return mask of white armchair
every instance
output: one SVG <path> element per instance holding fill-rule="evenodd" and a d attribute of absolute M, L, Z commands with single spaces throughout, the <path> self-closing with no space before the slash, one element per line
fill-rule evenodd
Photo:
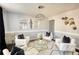
<path fill-rule="evenodd" d="M 43 34 L 43 39 L 45 39 L 50 41 L 54 38 L 53 37 L 52 33 L 50 33 L 50 36 L 47 36 Z"/>
<path fill-rule="evenodd" d="M 71 42 L 69 43 L 62 43 L 62 40 L 60 39 L 56 39 L 56 43 L 59 48 L 60 51 L 65 51 L 74 52 L 75 50 L 76 45 L 75 40 L 76 39 L 71 39 Z"/>
<path fill-rule="evenodd" d="M 62 51 L 73 51 L 71 52 L 75 51 L 75 44 L 67 43 L 60 43 L 59 49 Z"/>
<path fill-rule="evenodd" d="M 25 36 L 25 39 L 18 39 L 17 35 L 16 37 L 15 35 L 15 46 L 21 48 L 25 46 L 26 48 L 29 41 L 30 41 L 30 37 L 29 36 Z"/>

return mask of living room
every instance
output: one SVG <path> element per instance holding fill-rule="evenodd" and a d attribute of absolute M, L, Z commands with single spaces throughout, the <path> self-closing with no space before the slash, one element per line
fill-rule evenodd
<path fill-rule="evenodd" d="M 79 40 L 79 15 L 78 17 L 79 13 L 79 4 L 77 3 L 1 3 L 0 6 L 2 8 L 0 8 L 3 12 L 2 11 L 3 16 L 5 31 L 5 42 L 7 46 L 7 47 L 8 48 L 3 51 L 5 55 L 8 54 L 10 55 L 10 52 L 12 52 L 14 48 L 12 47 L 15 46 L 23 50 L 25 55 L 78 55 L 79 53 L 79 42 L 78 44 Z M 13 55 L 17 55 L 16 53 Z M 69 47 L 68 49 L 66 48 Z M 9 51 L 7 51 L 8 49 Z M 65 41 L 66 40 L 68 41 Z"/>

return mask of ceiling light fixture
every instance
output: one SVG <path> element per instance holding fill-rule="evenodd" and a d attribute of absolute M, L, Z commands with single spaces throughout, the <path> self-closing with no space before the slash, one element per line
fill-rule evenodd
<path fill-rule="evenodd" d="M 45 7 L 41 5 L 37 7 L 39 8 L 37 9 L 43 9 Z"/>
<path fill-rule="evenodd" d="M 39 13 L 34 17 L 37 18 L 39 20 L 43 20 L 47 18 L 42 12 L 41 14 L 42 9 L 45 8 L 44 6 L 40 5 L 39 7 L 38 5 Z M 40 9 L 41 9 L 41 10 L 40 11 Z"/>

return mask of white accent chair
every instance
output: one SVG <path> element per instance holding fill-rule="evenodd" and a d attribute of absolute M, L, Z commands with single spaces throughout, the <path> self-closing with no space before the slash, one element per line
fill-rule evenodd
<path fill-rule="evenodd" d="M 21 48 L 25 46 L 26 48 L 29 41 L 30 41 L 30 37 L 29 36 L 25 36 L 25 39 L 18 39 L 18 36 L 15 36 L 15 46 Z"/>
<path fill-rule="evenodd" d="M 47 35 L 43 34 L 43 39 L 45 39 L 50 41 L 54 38 L 53 37 L 52 33 L 50 33 L 50 36 L 45 36 Z"/>
<path fill-rule="evenodd" d="M 56 39 L 56 43 L 59 48 L 60 51 L 67 52 L 74 52 L 75 50 L 76 45 L 75 40 L 76 39 L 71 39 L 71 42 L 69 43 L 62 43 L 62 40 L 60 39 Z"/>

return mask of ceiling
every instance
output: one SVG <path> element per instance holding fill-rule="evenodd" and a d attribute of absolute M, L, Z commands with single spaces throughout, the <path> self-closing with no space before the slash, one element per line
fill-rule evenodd
<path fill-rule="evenodd" d="M 58 14 L 61 13 L 72 10 L 77 9 L 79 8 L 79 4 L 77 3 L 4 3 L 0 4 L 0 5 L 8 11 L 11 12 L 22 13 L 26 14 L 35 15 L 41 13 L 48 17 L 50 17 Z M 41 9 L 38 9 L 38 6 L 41 6 L 40 5 L 45 7 Z"/>

